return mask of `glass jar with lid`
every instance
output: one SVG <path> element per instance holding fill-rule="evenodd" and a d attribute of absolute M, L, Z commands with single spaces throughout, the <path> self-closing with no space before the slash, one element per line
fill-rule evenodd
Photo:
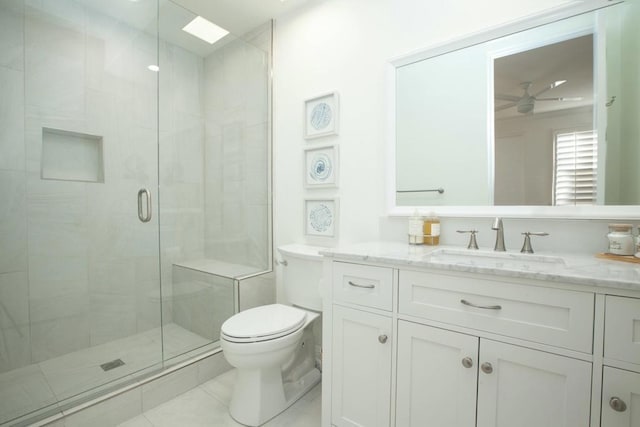
<path fill-rule="evenodd" d="M 609 241 L 608 253 L 616 255 L 634 255 L 635 249 L 634 239 L 632 233 L 632 224 L 609 224 L 609 232 L 607 236 Z"/>

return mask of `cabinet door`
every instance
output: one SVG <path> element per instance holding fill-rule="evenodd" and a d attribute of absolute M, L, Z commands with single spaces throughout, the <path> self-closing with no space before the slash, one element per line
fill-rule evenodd
<path fill-rule="evenodd" d="M 404 427 L 422 427 L 429 426 L 464 427 L 475 426 L 477 381 L 478 338 L 472 336 L 403 321 L 398 321 L 397 396 L 396 425 Z"/>
<path fill-rule="evenodd" d="M 603 374 L 603 385 L 602 418 L 601 427 L 635 427 L 640 426 L 640 374 L 615 368 L 605 367 Z"/>
<path fill-rule="evenodd" d="M 605 340 L 604 357 L 624 361 L 640 365 L 640 299 L 612 296 L 606 296 Z"/>
<path fill-rule="evenodd" d="M 391 387 L 392 319 L 388 317 L 338 306 L 333 307 L 333 354 L 332 397 L 332 423 L 338 427 L 354 426 L 373 427 L 389 426 L 390 422 Z"/>
<path fill-rule="evenodd" d="M 590 363 L 548 353 L 482 339 L 480 343 L 480 365 L 478 395 L 478 427 L 569 427 L 588 426 L 590 417 L 591 367 Z"/>

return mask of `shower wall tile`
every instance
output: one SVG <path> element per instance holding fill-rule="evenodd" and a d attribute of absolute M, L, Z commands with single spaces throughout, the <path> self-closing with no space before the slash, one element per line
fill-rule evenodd
<path fill-rule="evenodd" d="M 272 304 L 276 302 L 276 294 L 275 273 L 269 273 L 243 280 L 240 283 L 239 297 L 240 305 L 240 311 L 263 305 Z"/>
<path fill-rule="evenodd" d="M 206 124 L 205 147 L 205 207 L 206 211 L 205 232 L 205 250 L 208 257 L 264 268 L 268 266 L 268 247 L 270 236 L 262 223 L 267 218 L 268 200 L 268 107 L 268 51 L 270 36 L 270 25 L 265 25 L 249 37 L 268 47 L 264 50 L 241 40 L 231 42 L 205 59 L 205 120 Z"/>
<path fill-rule="evenodd" d="M 48 255 L 34 255 L 29 257 L 29 293 L 31 298 L 40 299 L 54 298 L 66 295 L 79 294 L 86 294 L 88 290 L 87 282 L 89 273 L 86 256 L 71 256 L 67 257 Z"/>
<path fill-rule="evenodd" d="M 202 116 L 204 105 L 201 88 L 204 77 L 204 64 L 201 58 L 179 47 L 172 45 L 167 45 L 167 58 L 170 64 L 171 81 L 175 84 L 174 88 L 171 92 L 170 102 L 177 107 L 177 110 L 191 115 Z"/>
<path fill-rule="evenodd" d="M 10 0 L 0 0 L 0 67 L 5 67 L 17 70 L 23 70 L 24 52 L 23 24 L 24 8 L 22 2 Z"/>
<path fill-rule="evenodd" d="M 60 22 L 65 22 L 69 25 L 75 25 L 79 28 L 83 28 L 85 23 L 85 9 L 82 3 L 75 0 L 59 0 L 52 2 L 45 0 L 24 0 L 25 10 L 28 14 L 40 16 Z"/>
<path fill-rule="evenodd" d="M 174 265 L 172 269 L 173 275 L 172 279 L 173 285 L 173 318 L 175 323 L 186 329 L 210 340 L 215 341 L 219 339 L 219 331 L 222 323 L 234 313 L 234 297 L 233 280 Z"/>
<path fill-rule="evenodd" d="M 39 322 L 32 322 L 31 328 L 32 344 L 32 362 L 40 362 L 64 354 L 85 348 L 90 346 L 90 333 L 87 327 L 89 320 L 87 313 L 82 315 L 65 317 Z"/>
<path fill-rule="evenodd" d="M 45 298 L 33 297 L 29 299 L 31 322 L 38 323 L 52 321 L 71 316 L 85 316 L 90 312 L 89 301 L 89 292 L 77 292 L 63 293 L 59 290 L 57 295 Z"/>
<path fill-rule="evenodd" d="M 23 72 L 18 70 L 7 68 L 0 66 L 0 93 L 2 93 L 2 97 L 0 97 L 0 152 L 3 154 L 0 157 L 0 170 L 18 170 L 23 171 L 25 167 L 24 126 L 24 94 Z M 0 40 L 2 40 L 2 30 L 0 29 Z M 0 28 L 2 27 L 2 18 L 0 18 Z M 2 14 L 2 10 L 0 6 L 0 15 Z M 2 58 L 2 52 L 0 52 L 0 58 Z"/>
<path fill-rule="evenodd" d="M 90 316 L 91 346 L 102 344 L 137 333 L 137 321 L 136 300 L 135 296 L 126 296 L 110 294 L 100 294 L 92 293 L 90 299 Z"/>
<path fill-rule="evenodd" d="M 104 294 L 133 297 L 136 293 L 137 288 L 135 259 L 131 258 L 118 256 L 118 252 L 110 251 L 103 247 L 103 251 L 96 250 L 92 247 L 89 263 L 88 274 L 89 287 L 91 294 Z M 93 243 L 99 243 L 94 240 Z"/>
<path fill-rule="evenodd" d="M 81 118 L 84 114 L 84 47 L 84 19 L 72 22 L 73 16 L 68 19 L 45 14 L 32 8 L 26 8 L 25 29 L 25 91 L 26 105 L 32 106 L 40 113 L 69 118 Z M 75 9 L 71 2 L 57 2 L 50 12 L 53 13 L 58 11 L 57 7 L 67 9 L 72 15 L 82 15 L 82 11 Z"/>
<path fill-rule="evenodd" d="M 136 294 L 135 298 L 136 310 L 136 328 L 137 332 L 147 331 L 161 326 L 161 298 L 159 278 L 144 272 L 144 277 L 139 277 L 136 282 Z M 149 271 L 155 271 L 157 276 L 158 269 L 157 260 L 154 258 L 155 269 Z M 169 303 L 169 298 L 162 295 L 163 299 L 163 304 Z M 171 321 L 170 317 L 168 320 Z"/>
<path fill-rule="evenodd" d="M 27 272 L 27 247 L 26 240 L 27 235 L 26 216 L 27 212 L 25 194 L 26 185 L 24 172 L 0 170 L 0 203 L 0 254 L 0 273 L 17 272 Z"/>
<path fill-rule="evenodd" d="M 23 272 L 0 274 L 0 334 L 3 338 L 0 342 L 0 373 L 9 371 L 30 364 L 31 357 L 29 321 L 28 286 L 27 274 Z"/>

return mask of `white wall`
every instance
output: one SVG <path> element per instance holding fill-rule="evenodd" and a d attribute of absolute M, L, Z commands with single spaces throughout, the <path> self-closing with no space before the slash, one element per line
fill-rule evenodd
<path fill-rule="evenodd" d="M 385 218 L 385 179 L 387 116 L 386 81 L 386 63 L 391 58 L 525 16 L 564 3 L 559 0 L 524 0 L 516 2 L 461 0 L 435 3 L 416 0 L 328 0 L 310 2 L 307 7 L 276 20 L 274 42 L 274 223 L 276 245 L 308 241 L 303 235 L 302 210 L 304 197 L 340 197 L 340 244 L 381 238 L 404 239 L 406 219 Z M 302 151 L 305 147 L 325 142 L 340 144 L 340 185 L 338 190 L 304 190 L 302 183 Z M 333 90 L 340 92 L 340 135 L 307 142 L 303 139 L 302 107 L 304 99 Z M 574 247 L 587 251 L 602 250 L 599 238 L 587 240 L 587 245 L 579 243 L 583 237 L 593 232 L 599 236 L 606 234 L 606 221 L 517 221 L 519 228 L 546 229 L 562 232 L 565 228 L 575 231 L 574 240 L 549 238 L 541 246 L 557 244 L 568 249 Z M 486 219 L 478 222 L 482 227 L 481 241 L 490 244 L 490 222 Z M 447 233 L 443 235 L 442 243 L 462 244 L 458 235 Z M 470 221 L 445 221 L 442 226 L 451 230 Z M 519 232 L 512 246 L 520 244 Z"/>

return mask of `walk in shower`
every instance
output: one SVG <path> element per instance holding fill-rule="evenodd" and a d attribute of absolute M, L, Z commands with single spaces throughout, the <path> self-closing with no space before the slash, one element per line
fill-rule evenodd
<path fill-rule="evenodd" d="M 161 370 L 175 362 L 217 347 L 219 325 L 241 307 L 271 301 L 275 292 L 271 277 L 270 65 L 272 32 L 270 22 L 245 35 L 228 35 L 213 46 L 181 30 L 196 15 L 168 0 L 0 0 L 0 425 L 11 425 L 42 417 Z"/>

